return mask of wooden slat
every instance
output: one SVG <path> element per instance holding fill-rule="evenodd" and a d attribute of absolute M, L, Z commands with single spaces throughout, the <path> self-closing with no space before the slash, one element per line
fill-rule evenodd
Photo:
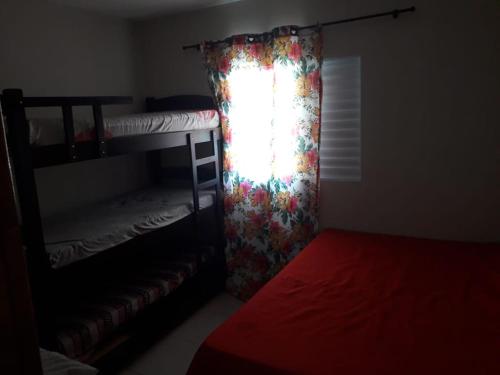
<path fill-rule="evenodd" d="M 201 166 L 207 164 L 212 163 L 217 161 L 217 159 L 215 155 L 214 155 L 199 159 L 196 160 L 196 164 L 197 166 Z"/>
<path fill-rule="evenodd" d="M 205 110 L 216 109 L 215 103 L 211 97 L 200 95 L 179 95 L 163 98 L 157 98 L 147 97 L 146 102 L 147 112 L 166 111 L 177 110 L 175 111 L 184 110 Z"/>
<path fill-rule="evenodd" d="M 198 184 L 198 188 L 201 190 L 206 189 L 212 187 L 218 186 L 219 182 L 219 177 L 212 179 Z"/>

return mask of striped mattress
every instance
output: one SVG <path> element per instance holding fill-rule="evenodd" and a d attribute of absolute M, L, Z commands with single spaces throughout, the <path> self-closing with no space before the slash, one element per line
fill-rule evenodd
<path fill-rule="evenodd" d="M 111 335 L 115 331 L 140 313 L 148 306 L 171 293 L 185 281 L 195 275 L 201 264 L 207 261 L 210 255 L 214 252 L 214 248 L 205 248 L 200 258 L 193 254 L 184 254 L 172 260 L 162 260 L 138 270 L 128 279 L 115 281 L 109 285 L 103 285 L 101 294 L 79 302 L 71 309 L 75 310 L 65 312 L 55 320 L 57 324 L 56 332 L 58 351 L 70 358 L 82 358 Z"/>

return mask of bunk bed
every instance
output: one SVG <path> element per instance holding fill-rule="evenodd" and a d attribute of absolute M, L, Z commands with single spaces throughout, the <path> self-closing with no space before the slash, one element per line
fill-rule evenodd
<path fill-rule="evenodd" d="M 3 90 L 2 106 L 7 126 L 9 151 L 17 189 L 17 197 L 41 341 L 47 349 L 56 350 L 69 357 L 92 363 L 123 341 L 127 325 L 132 326 L 139 316 L 147 316 L 150 307 L 182 293 L 198 294 L 197 286 L 212 292 L 222 288 L 225 276 L 221 215 L 220 146 L 221 133 L 217 111 L 211 97 L 188 95 L 146 100 L 146 113 L 108 118 L 103 117 L 102 106 L 132 103 L 131 97 L 24 97 L 20 89 Z M 120 196 L 109 201 L 45 218 L 41 218 L 34 169 L 129 154 L 147 153 L 155 186 Z M 190 159 L 189 182 L 168 187 L 164 184 L 165 170 L 162 165 L 162 151 L 174 147 L 187 147 Z M 62 110 L 62 119 L 27 119 L 26 108 L 54 107 Z M 74 107 L 91 106 L 94 121 L 75 120 L 73 113 Z M 212 154 L 200 156 L 200 148 L 208 144 Z M 118 331 L 122 337 L 115 340 Z M 169 309 L 176 308 L 169 302 Z"/>

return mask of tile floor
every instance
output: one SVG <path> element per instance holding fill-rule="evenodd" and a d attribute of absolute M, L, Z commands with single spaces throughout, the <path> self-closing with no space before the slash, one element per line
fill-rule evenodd
<path fill-rule="evenodd" d="M 226 293 L 222 293 L 210 301 L 175 329 L 163 338 L 158 341 L 155 345 L 131 363 L 126 369 L 119 373 L 119 375 L 185 375 L 192 359 L 196 351 L 205 338 L 219 325 L 237 310 L 243 303 Z"/>

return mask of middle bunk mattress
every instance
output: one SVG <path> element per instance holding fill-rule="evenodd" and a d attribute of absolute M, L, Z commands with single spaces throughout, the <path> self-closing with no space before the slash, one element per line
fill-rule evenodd
<path fill-rule="evenodd" d="M 48 254 L 52 268 L 60 268 L 89 257 L 121 244 L 136 237 L 167 226 L 192 214 L 194 210 L 192 189 L 188 187 L 173 187 L 155 186 L 123 195 L 101 203 L 50 216 L 43 220 L 45 247 Z M 199 191 L 199 209 L 207 208 L 213 205 L 215 200 L 214 193 L 209 191 Z"/>

